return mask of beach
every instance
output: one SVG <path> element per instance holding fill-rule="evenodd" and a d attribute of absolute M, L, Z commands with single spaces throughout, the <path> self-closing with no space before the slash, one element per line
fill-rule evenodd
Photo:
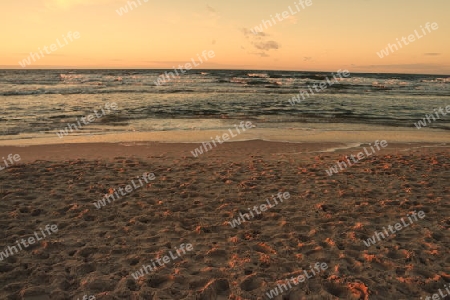
<path fill-rule="evenodd" d="M 450 156 L 447 143 L 411 143 L 389 142 L 389 146 L 330 177 L 325 170 L 351 154 L 360 152 L 363 146 L 332 142 L 310 142 L 294 143 L 255 140 L 224 143 L 196 158 L 190 152 L 200 144 L 150 142 L 88 143 L 0 146 L 0 156 L 19 153 L 22 160 L 0 172 L 1 252 L 29 237 L 47 224 L 56 224 L 59 231 L 19 251 L 13 250 L 1 263 L 0 280 L 3 284 L 0 299 L 75 299 L 93 295 L 97 299 L 270 299 L 269 294 L 274 299 L 416 299 L 435 293 L 450 281 L 448 253 Z M 100 208 L 93 204 L 106 195 L 125 187 L 134 179 L 149 173 L 154 173 L 154 179 Z M 254 209 L 280 193 L 289 193 L 290 197 L 262 211 Z M 136 279 L 132 276 L 150 262 L 157 266 Z M 394 234 L 387 226 L 402 222 L 404 228 Z M 425 217 L 411 223 L 407 217 L 422 211 Z M 315 263 L 326 264 L 327 268 L 313 274 Z M 232 227 L 230 222 L 241 217 L 241 224 Z M 179 252 L 189 244 L 192 251 Z M 304 277 L 302 282 L 287 279 Z M 254 217 L 246 217 L 252 209 Z M 374 244 L 367 243 L 374 236 Z"/>
<path fill-rule="evenodd" d="M 396 1 L 263 1 L 25 0 L 1 2 L 3 37 L 0 60 L 0 300 L 450 300 L 450 59 L 448 41 L 450 2 Z"/>

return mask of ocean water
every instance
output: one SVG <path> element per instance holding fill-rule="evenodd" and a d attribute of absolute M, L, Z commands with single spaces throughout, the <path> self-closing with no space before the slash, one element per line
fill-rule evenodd
<path fill-rule="evenodd" d="M 50 136 L 55 137 L 57 132 L 76 120 L 104 107 L 106 102 L 116 102 L 119 108 L 115 113 L 102 117 L 70 135 L 102 135 L 111 133 L 177 131 L 225 130 L 243 120 L 252 121 L 259 129 L 338 130 L 369 130 L 382 127 L 386 130 L 415 129 L 414 123 L 432 113 L 433 109 L 450 105 L 450 77 L 441 75 L 369 74 L 354 73 L 319 92 L 314 93 L 298 104 L 290 105 L 289 100 L 316 83 L 324 82 L 326 77 L 333 81 L 332 72 L 302 72 L 234 70 L 196 70 L 177 76 L 160 86 L 155 84 L 158 76 L 169 70 L 0 70 L 0 140 L 30 139 Z M 431 123 L 428 128 L 450 130 L 450 115 Z"/>

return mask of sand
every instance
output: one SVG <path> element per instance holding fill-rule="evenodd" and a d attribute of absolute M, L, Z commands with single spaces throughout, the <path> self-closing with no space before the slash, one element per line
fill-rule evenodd
<path fill-rule="evenodd" d="M 334 143 L 280 143 L 253 141 L 224 144 L 195 159 L 190 152 L 199 144 L 163 144 L 159 143 L 123 144 L 76 144 L 21 147 L 0 147 L 0 156 L 19 153 L 22 161 L 0 172 L 0 252 L 20 239 L 29 237 L 47 224 L 56 224 L 59 231 L 0 262 L 0 299 L 81 299 L 85 295 L 105 299 L 266 299 L 266 293 L 289 278 L 302 274 L 318 261 L 329 265 L 326 270 L 286 291 L 274 299 L 415 299 L 435 293 L 450 281 L 449 231 L 450 223 L 449 183 L 450 175 L 450 153 L 448 147 L 434 144 L 389 144 L 388 148 L 333 176 L 328 176 L 325 171 L 339 159 L 358 152 L 361 147 L 325 152 L 320 151 L 347 146 Z M 96 208 L 93 203 L 146 172 L 154 172 L 156 179 L 100 209 Z M 192 244 L 193 250 L 135 281 L 131 274 L 158 257 L 162 257 L 183 243 Z M 385 226 L 393 225 L 413 211 L 424 211 L 426 217 L 368 247 L 363 242 Z M 290 192 L 290 198 L 234 228 L 228 222 L 279 192 Z"/>

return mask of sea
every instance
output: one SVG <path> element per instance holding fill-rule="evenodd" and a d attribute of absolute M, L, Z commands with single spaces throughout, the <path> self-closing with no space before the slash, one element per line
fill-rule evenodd
<path fill-rule="evenodd" d="M 116 102 L 118 110 L 76 130 L 70 135 L 78 136 L 144 132 L 179 132 L 213 130 L 225 130 L 242 121 L 250 121 L 259 129 L 289 130 L 322 132 L 333 130 L 410 130 L 416 129 L 414 124 L 438 108 L 450 105 L 450 77 L 445 75 L 426 75 L 367 73 L 350 73 L 349 77 L 338 78 L 335 83 L 318 92 L 293 105 L 288 101 L 314 85 L 333 80 L 333 72 L 266 71 L 244 70 L 194 70 L 172 77 L 160 86 L 155 83 L 158 77 L 171 70 L 59 70 L 0 70 L 0 140 L 37 139 L 52 136 L 78 119 L 92 114 L 109 103 Z M 439 130 L 450 130 L 450 115 L 428 124 L 428 128 Z"/>

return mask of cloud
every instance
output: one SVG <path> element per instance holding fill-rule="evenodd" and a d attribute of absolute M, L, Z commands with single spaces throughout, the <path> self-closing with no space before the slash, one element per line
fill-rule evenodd
<path fill-rule="evenodd" d="M 298 18 L 294 16 L 290 15 L 285 19 L 288 20 L 289 23 L 293 24 L 297 24 L 298 20 Z"/>
<path fill-rule="evenodd" d="M 219 23 L 219 19 L 220 21 L 221 17 L 220 13 L 215 9 L 209 5 L 207 3 L 204 10 L 200 10 L 193 12 L 191 16 L 192 16 L 191 25 L 195 24 L 197 26 L 212 29 L 220 30 L 222 27 Z"/>
<path fill-rule="evenodd" d="M 424 53 L 425 56 L 437 56 L 441 55 L 441 53 Z"/>
<path fill-rule="evenodd" d="M 253 47 L 258 50 L 262 50 L 264 51 L 248 52 L 248 53 L 253 55 L 257 55 L 263 57 L 270 57 L 267 53 L 267 51 L 280 49 L 280 47 L 279 43 L 273 40 L 267 40 L 267 39 L 270 35 L 266 33 L 262 32 L 258 32 L 254 33 L 250 30 L 247 28 L 240 28 L 240 30 Z M 246 49 L 242 47 L 241 45 L 241 48 Z"/>
<path fill-rule="evenodd" d="M 310 57 L 305 57 L 304 56 L 303 61 L 310 61 L 314 58 Z"/>
<path fill-rule="evenodd" d="M 437 72 L 441 72 L 450 73 L 450 65 L 435 64 L 419 63 L 414 63 L 412 64 L 397 64 L 375 65 L 361 65 L 356 68 L 361 69 L 366 69 L 376 70 L 380 69 L 385 70 L 393 70 L 397 71 L 400 70 L 403 72 L 425 72 L 433 74 L 437 74 Z"/>
<path fill-rule="evenodd" d="M 258 32 L 254 33 L 250 30 L 246 28 L 241 28 L 240 30 L 244 35 L 247 39 L 250 38 L 258 38 L 262 37 L 269 36 L 269 35 L 263 32 Z"/>
<path fill-rule="evenodd" d="M 264 52 L 249 52 L 249 54 L 256 55 L 263 57 L 269 57 L 269 55 Z"/>
<path fill-rule="evenodd" d="M 268 41 L 266 42 L 262 42 L 252 43 L 257 49 L 264 50 L 269 51 L 267 50 L 275 49 L 279 49 L 279 44 L 275 41 Z"/>
<path fill-rule="evenodd" d="M 185 61 L 168 61 L 170 60 L 165 61 L 161 60 L 162 61 L 154 61 L 146 60 L 143 62 L 158 64 L 184 64 L 187 62 Z"/>
<path fill-rule="evenodd" d="M 419 68 L 421 69 L 430 68 L 434 68 L 440 65 L 435 64 L 415 63 L 412 64 L 395 64 L 375 65 L 370 65 L 364 66 L 362 67 L 381 68 L 397 68 L 401 67 L 407 69 Z"/>
<path fill-rule="evenodd" d="M 208 11 L 207 16 L 210 18 L 217 20 L 220 18 L 220 15 L 218 11 L 214 8 L 207 4 L 206 7 L 207 13 Z"/>
<path fill-rule="evenodd" d="M 52 9 L 68 9 L 75 6 L 84 5 L 84 6 L 91 5 L 100 5 L 116 3 L 118 4 L 123 3 L 122 1 L 114 0 L 46 0 L 45 4 L 47 8 Z"/>

